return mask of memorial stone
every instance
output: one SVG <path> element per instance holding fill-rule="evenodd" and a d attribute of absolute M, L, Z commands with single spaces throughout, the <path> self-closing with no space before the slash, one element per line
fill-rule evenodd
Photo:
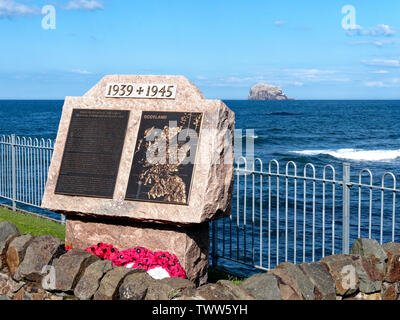
<path fill-rule="evenodd" d="M 221 100 L 206 100 L 197 87 L 182 76 L 143 76 L 114 75 L 105 77 L 82 97 L 66 97 L 41 207 L 66 215 L 66 243 L 74 248 L 84 249 L 99 242 L 110 243 L 121 250 L 137 246 L 142 246 L 154 251 L 164 250 L 176 254 L 189 279 L 199 284 L 204 283 L 207 278 L 209 243 L 209 221 L 229 215 L 233 188 L 233 146 L 234 114 Z"/>

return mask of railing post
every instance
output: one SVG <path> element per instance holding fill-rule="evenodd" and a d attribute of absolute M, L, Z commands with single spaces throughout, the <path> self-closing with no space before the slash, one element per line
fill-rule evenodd
<path fill-rule="evenodd" d="M 343 182 L 342 189 L 343 187 L 342 199 L 343 203 L 342 232 L 342 254 L 349 254 L 349 248 L 350 226 L 350 163 L 343 163 Z"/>
<path fill-rule="evenodd" d="M 12 210 L 15 211 L 16 211 L 16 165 L 15 146 L 15 134 L 12 134 L 11 137 L 11 155 L 12 175 Z"/>
<path fill-rule="evenodd" d="M 217 237 L 216 222 L 214 219 L 211 223 L 212 237 L 212 248 L 211 252 L 212 262 L 212 267 L 214 267 L 215 268 L 217 264 Z"/>

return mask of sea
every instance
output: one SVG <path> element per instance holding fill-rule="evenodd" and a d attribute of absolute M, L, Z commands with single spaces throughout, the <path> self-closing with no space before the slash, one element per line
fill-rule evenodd
<path fill-rule="evenodd" d="M 284 174 L 286 164 L 290 161 L 296 162 L 298 175 L 303 175 L 304 166 L 309 163 L 314 165 L 316 178 L 322 178 L 323 168 L 329 164 L 334 167 L 337 180 L 341 180 L 343 163 L 350 164 L 351 180 L 358 182 L 360 169 L 368 168 L 373 175 L 373 183 L 380 185 L 382 176 L 386 172 L 392 172 L 398 179 L 400 171 L 400 101 L 388 100 L 312 100 L 268 101 L 224 100 L 225 104 L 235 112 L 236 129 L 241 129 L 243 134 L 242 142 L 244 151 L 246 141 L 254 140 L 254 156 L 262 160 L 264 172 L 268 170 L 268 165 L 273 158 L 280 163 L 280 172 Z M 14 134 L 19 136 L 55 139 L 63 105 L 63 100 L 1 100 L 0 105 L 0 135 Z M 216 248 L 219 257 L 228 256 L 225 264 L 227 268 L 234 269 L 240 274 L 253 272 L 254 268 L 243 266 L 237 267 L 231 264 L 233 260 L 243 257 L 249 265 L 260 263 L 259 240 L 258 234 L 247 242 L 245 246 L 235 239 L 227 238 L 228 230 L 219 223 L 217 227 L 218 233 L 217 241 L 223 243 Z M 232 209 L 232 219 L 227 218 L 226 223 L 233 223 L 233 231 L 237 237 L 248 237 L 253 222 L 258 223 L 266 216 L 260 217 L 258 208 L 252 221 L 250 212 L 246 219 L 247 234 L 243 235 L 244 219 L 242 209 L 238 207 L 235 193 Z M 374 209 L 374 226 L 379 223 L 380 202 L 380 192 L 374 194 L 373 200 L 376 205 Z M 355 200 L 352 204 L 352 221 L 357 218 L 357 194 L 355 188 L 351 193 Z M 317 230 L 321 229 L 320 217 L 321 197 L 317 196 L 316 202 L 317 220 Z M 337 215 L 336 219 L 340 219 L 340 189 L 337 185 Z M 297 196 L 299 215 L 302 215 L 302 193 Z M 282 189 L 281 204 L 281 220 L 284 215 L 284 189 Z M 393 204 L 390 197 L 384 203 L 385 209 L 391 210 Z M 285 258 L 285 244 L 279 248 L 280 260 Z M 249 196 L 247 211 L 251 212 L 251 188 L 246 192 Z M 289 190 L 289 201 L 293 206 L 293 185 Z M 390 177 L 386 177 L 385 186 L 392 187 L 393 183 Z M 262 242 L 266 237 L 268 224 L 264 223 L 262 232 L 264 236 Z M 264 254 L 260 262 L 264 266 L 269 262 Z M 289 237 L 293 237 L 293 224 L 289 224 Z M 300 231 L 298 238 L 299 252 L 301 249 L 302 239 Z M 351 227 L 352 239 L 356 237 L 356 229 Z M 271 254 L 276 254 L 275 244 L 271 244 Z M 286 235 L 283 227 L 279 233 L 281 239 Z M 317 241 L 317 248 L 321 254 L 321 241 Z M 299 193 L 303 186 L 301 179 L 298 184 Z M 237 217 L 238 211 L 241 224 L 237 227 Z M 269 200 L 265 196 L 262 201 L 262 206 Z M 369 183 L 369 178 L 363 177 L 363 183 Z M 276 170 L 275 162 L 272 162 L 272 171 Z M 285 186 L 285 179 L 281 180 L 281 188 Z M 313 175 L 309 166 L 306 174 Z M 243 180 L 238 184 L 243 191 Z M 378 236 L 379 230 L 374 229 L 374 235 Z M 316 235 L 318 239 L 322 235 L 319 230 Z M 331 177 L 331 171 L 327 170 L 327 177 Z M 339 220 L 337 232 L 341 232 Z M 269 244 L 265 244 L 261 250 L 265 250 Z M 272 261 L 279 262 L 274 255 Z M 257 182 L 256 193 L 260 190 Z M 337 247 L 342 246 L 338 239 Z M 289 259 L 293 254 L 290 248 Z M 387 228 L 391 228 L 389 219 Z M 326 206 L 327 212 L 332 208 Z M 279 220 L 283 226 L 285 221 Z M 332 237 L 328 233 L 326 238 Z"/>

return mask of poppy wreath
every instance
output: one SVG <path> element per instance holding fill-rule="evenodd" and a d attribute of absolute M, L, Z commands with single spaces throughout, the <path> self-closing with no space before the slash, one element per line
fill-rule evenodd
<path fill-rule="evenodd" d="M 102 260 L 108 260 L 112 261 L 113 265 L 126 267 L 129 268 L 142 268 L 148 271 L 159 268 L 161 268 L 167 272 L 170 277 L 174 277 L 187 278 L 185 271 L 179 263 L 179 261 L 175 254 L 172 254 L 168 252 L 160 251 L 155 252 L 143 247 L 136 247 L 120 251 L 111 244 L 100 243 L 87 247 L 86 251 L 95 254 Z"/>

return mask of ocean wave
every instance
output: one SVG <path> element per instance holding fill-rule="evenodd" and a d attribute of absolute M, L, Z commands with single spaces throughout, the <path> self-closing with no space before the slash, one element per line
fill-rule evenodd
<path fill-rule="evenodd" d="M 329 149 L 325 150 L 312 150 L 290 151 L 297 154 L 309 156 L 324 155 L 329 155 L 336 158 L 341 159 L 353 160 L 358 161 L 387 161 L 394 160 L 400 157 L 400 149 L 394 150 L 373 150 L 351 149 L 344 149 L 332 150 Z"/>

